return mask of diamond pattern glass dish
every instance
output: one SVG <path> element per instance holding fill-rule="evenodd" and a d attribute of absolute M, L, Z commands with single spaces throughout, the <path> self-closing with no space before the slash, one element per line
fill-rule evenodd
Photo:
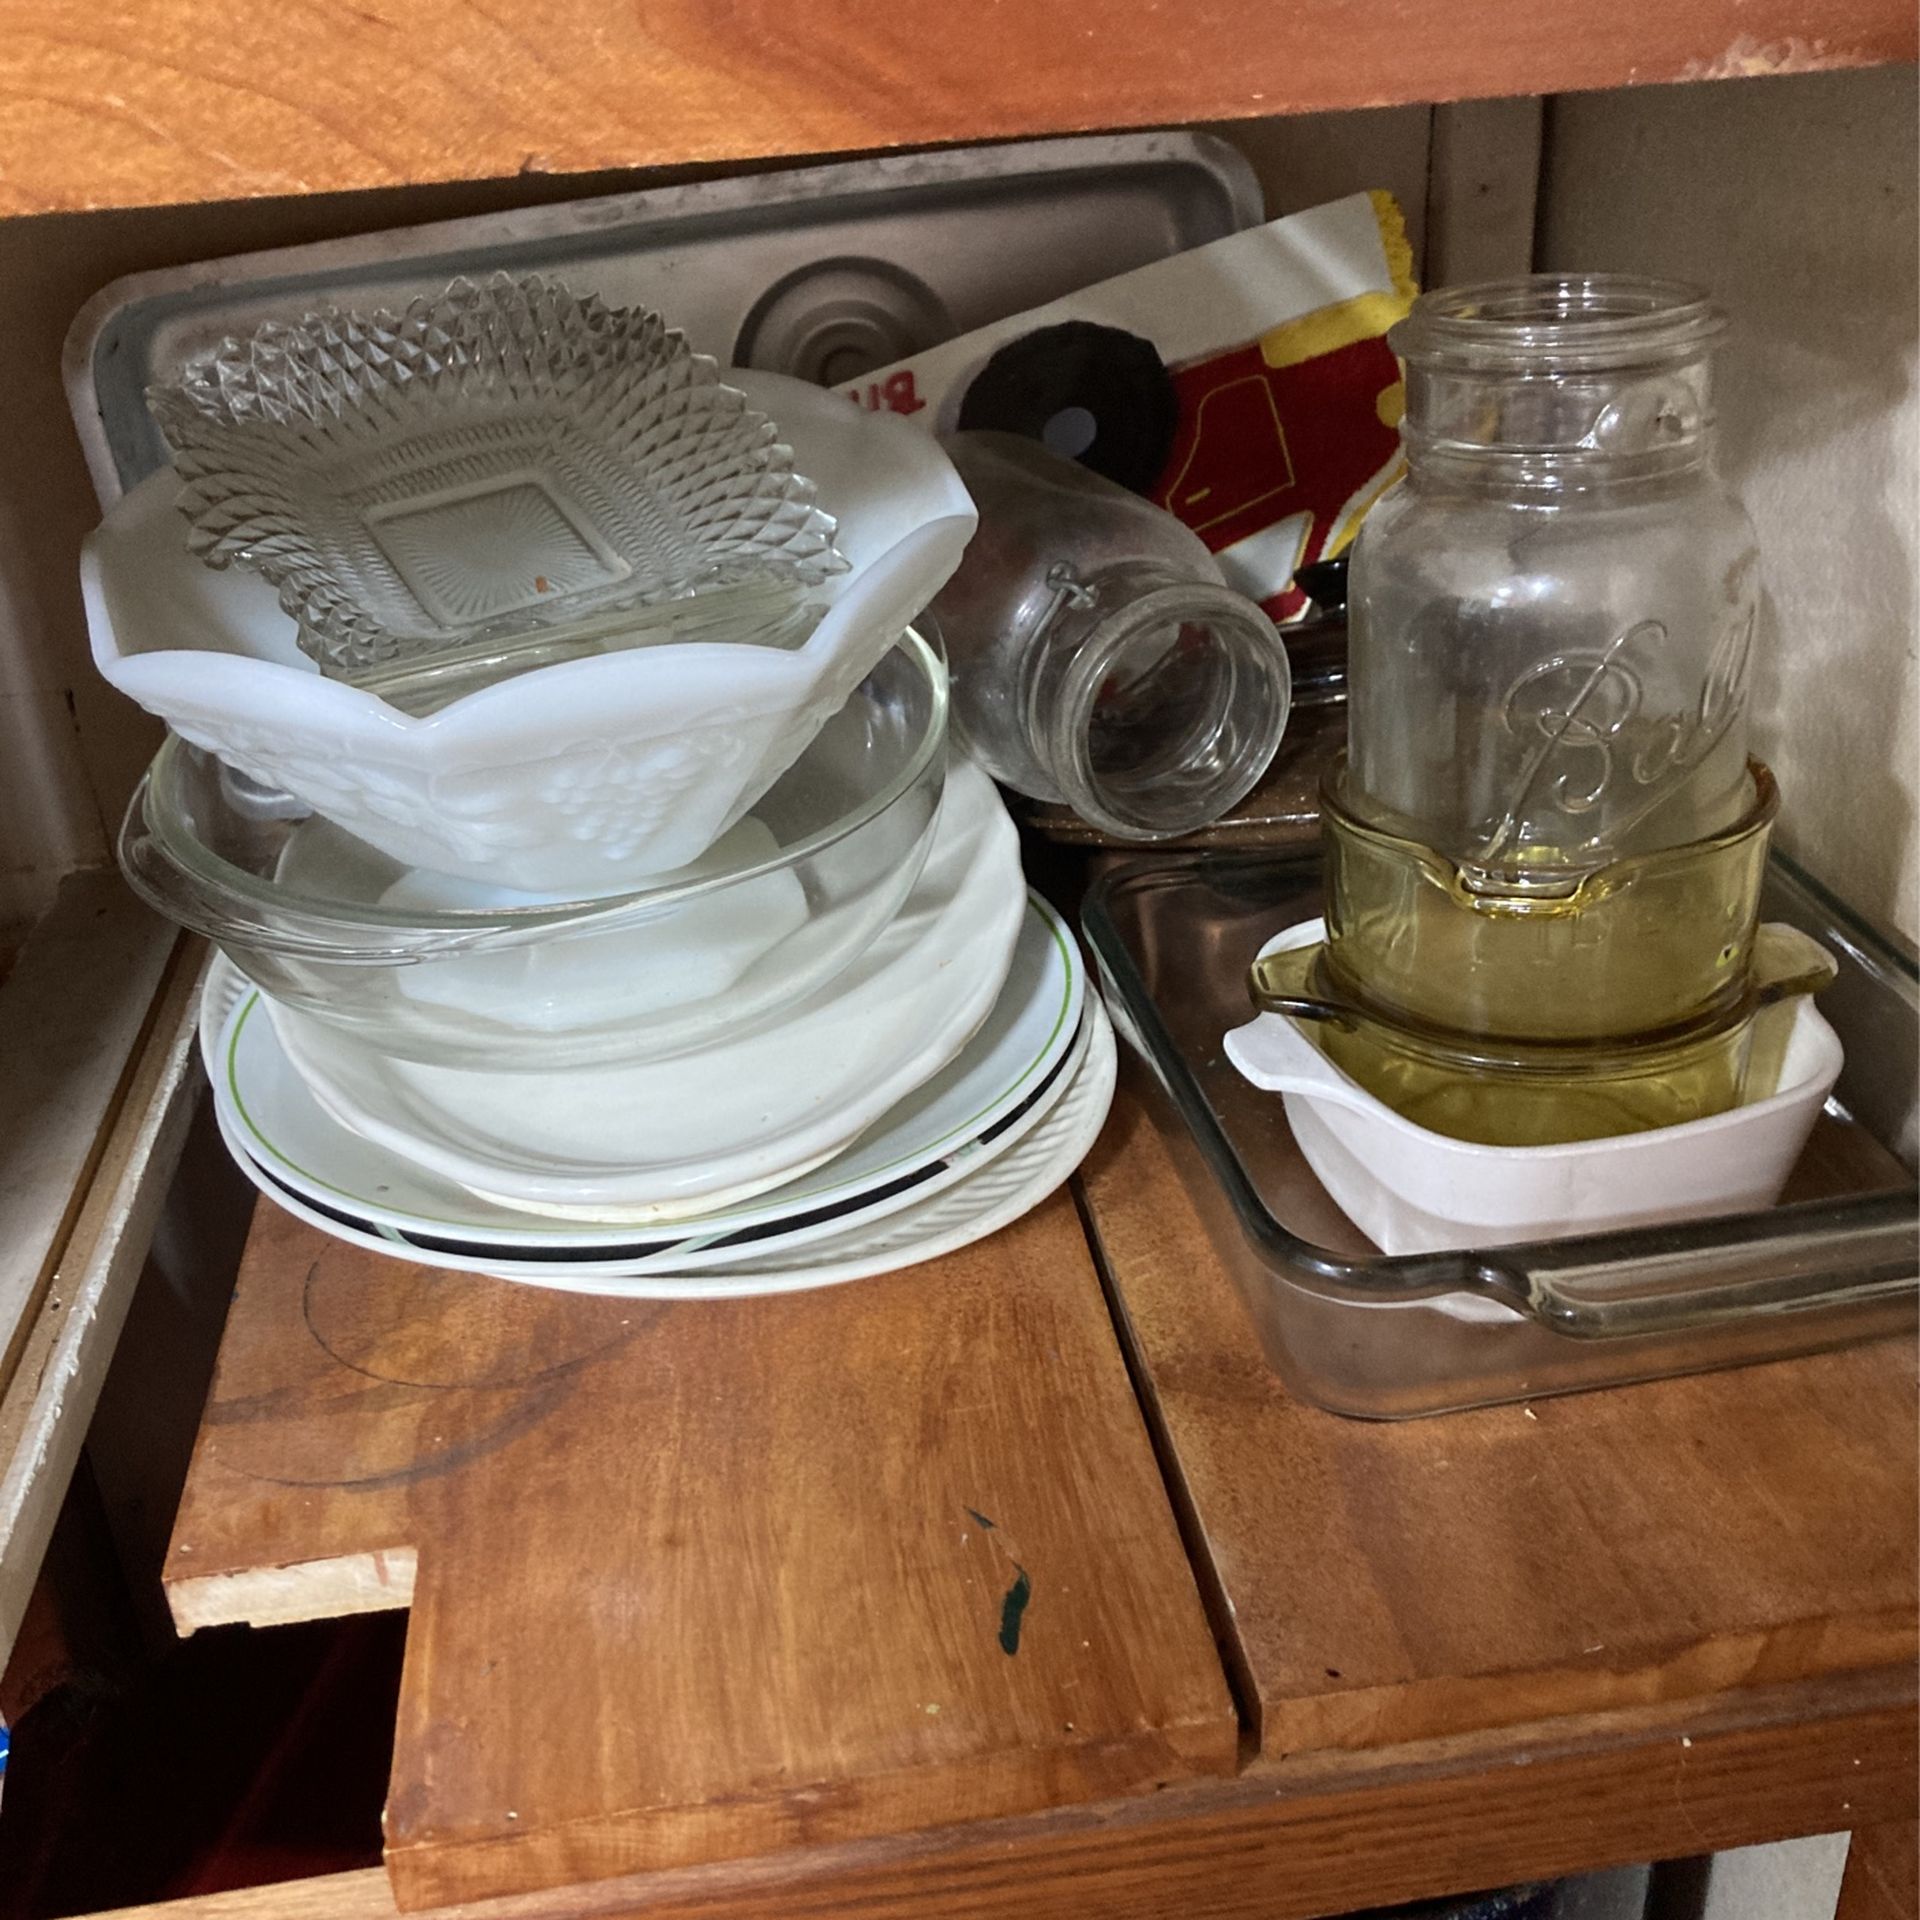
<path fill-rule="evenodd" d="M 500 276 L 483 286 L 463 280 L 396 313 L 325 310 L 221 343 L 148 400 L 175 453 L 192 550 L 210 565 L 254 568 L 277 587 L 305 650 L 328 672 L 347 677 L 385 663 L 752 582 L 786 582 L 797 592 L 845 568 L 833 544 L 835 528 L 772 422 L 654 313 L 575 296 L 556 280 Z"/>

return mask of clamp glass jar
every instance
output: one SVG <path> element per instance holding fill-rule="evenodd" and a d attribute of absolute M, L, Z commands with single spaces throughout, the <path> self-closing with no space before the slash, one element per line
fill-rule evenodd
<path fill-rule="evenodd" d="M 953 434 L 943 442 L 980 510 L 980 528 L 932 611 L 950 660 L 954 729 L 998 781 L 1034 798 L 1068 804 L 1091 825 L 1115 838 L 1146 841 L 1193 831 L 1217 819 L 1249 793 L 1271 761 L 1285 727 L 1290 701 L 1290 668 L 1277 630 L 1256 604 L 1227 587 L 1202 540 L 1161 509 L 1037 443 L 1014 435 L 982 431 Z"/>
<path fill-rule="evenodd" d="M 1711 355 L 1726 322 L 1705 296 L 1684 285 L 1627 276 L 1541 276 L 1426 294 L 1391 337 L 1407 371 L 1406 476 L 1370 513 L 1357 540 L 1350 583 L 1351 801 L 1372 820 L 1455 861 L 1468 888 L 1496 893 L 1556 889 L 1623 854 L 1678 845 L 1725 830 L 1753 804 L 1747 769 L 1748 682 L 1757 601 L 1758 559 L 1752 524 L 1712 467 Z"/>

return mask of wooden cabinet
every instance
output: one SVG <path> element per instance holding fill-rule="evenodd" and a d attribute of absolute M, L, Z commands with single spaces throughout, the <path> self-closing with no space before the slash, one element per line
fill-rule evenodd
<path fill-rule="evenodd" d="M 1418 0 L 1392 9 L 1362 0 L 1208 0 L 1173 10 L 1154 0 L 975 0 L 766 0 L 722 8 L 690 0 L 562 0 L 534 10 L 489 9 L 472 0 L 327 0 L 296 12 L 210 0 L 18 0 L 0 54 L 0 210 L 16 213 L 148 205 L 497 177 L 748 160 L 1358 107 L 1809 71 L 1913 58 L 1912 10 L 1885 0 L 1690 0 L 1525 8 L 1494 0 Z"/>
<path fill-rule="evenodd" d="M 1312 1914 L 1545 1873 L 1912 1817 L 1914 1771 L 1913 1364 L 1893 1347 L 1409 1429 L 1361 1429 L 1288 1405 L 1262 1367 L 1139 1111 L 1124 1101 L 1079 1190 L 965 1257 L 778 1311 L 631 1315 L 409 1279 L 261 1211 L 167 1574 L 183 1622 L 291 1620 L 387 1605 L 416 1607 L 388 1836 L 393 1871 L 185 1902 L 174 1913 L 344 1920 L 504 1893 L 501 1920 L 596 1914 Z M 1227 120 L 1273 184 L 1317 198 L 1394 165 L 1437 274 L 1460 278 L 1581 234 L 1564 173 L 1540 187 L 1541 95 L 1911 60 L 1913 10 L 1881 0 L 1693 0 L 1675 5 L 1210 4 L 793 0 L 785 7 L 570 0 L 516 13 L 450 0 L 264 8 L 196 0 L 19 0 L 0 49 L 0 300 L 18 376 L 0 395 L 0 785 L 16 939 L 60 870 L 99 865 L 150 732 L 86 677 L 72 566 L 91 507 L 57 387 L 57 341 L 81 298 L 129 268 L 606 186 L 579 176 L 1100 128 Z M 16 1626 L 196 1096 L 189 1032 L 198 950 L 129 911 L 111 879 L 77 873 L 0 991 L 0 1548 L 0 1642 Z M 1899 1835 L 1862 1852 L 1846 1913 L 1913 1912 Z M 504 1370 L 442 1379 L 395 1301 Z M 1606 137 L 1587 98 L 1567 112 L 1589 166 Z M 590 1723 L 615 1698 L 631 1723 L 610 1745 Z"/>

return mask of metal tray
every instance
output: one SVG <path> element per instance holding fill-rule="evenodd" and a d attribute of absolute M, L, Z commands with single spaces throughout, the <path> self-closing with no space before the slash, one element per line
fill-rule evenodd
<path fill-rule="evenodd" d="M 1095 880 L 1082 920 L 1117 1027 L 1146 1070 L 1133 1072 L 1250 1310 L 1269 1361 L 1293 1393 L 1343 1415 L 1403 1418 L 1781 1357 L 1912 1329 L 1920 1278 L 1913 1140 L 1914 1062 L 1920 1035 L 1920 979 L 1912 965 L 1781 858 L 1770 869 L 1764 912 L 1802 927 L 1834 952 L 1841 974 L 1821 1003 L 1847 1046 L 1847 1066 L 1783 1205 L 1760 1213 L 1481 1251 L 1383 1258 L 1340 1215 L 1296 1149 L 1279 1100 L 1246 1084 L 1223 1057 L 1221 1035 L 1249 1017 L 1244 974 L 1260 943 L 1279 927 L 1321 911 L 1318 855 L 1289 859 L 1199 854 L 1128 862 Z"/>
<path fill-rule="evenodd" d="M 1175 132 L 1049 140 L 864 159 L 510 211 L 130 276 L 110 284 L 81 310 L 67 336 L 62 367 L 70 405 L 103 506 L 169 459 L 143 401 L 146 388 L 222 338 L 323 305 L 393 306 L 464 276 L 550 271 L 612 303 L 652 305 L 721 363 L 754 366 L 834 385 L 960 333 L 1257 223 L 1264 217 L 1259 182 L 1238 150 L 1211 136 Z"/>

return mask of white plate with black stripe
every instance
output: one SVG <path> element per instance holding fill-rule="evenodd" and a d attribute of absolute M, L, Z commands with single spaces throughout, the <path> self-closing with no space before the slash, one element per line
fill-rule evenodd
<path fill-rule="evenodd" d="M 896 1106 L 843 1153 L 798 1180 L 722 1211 L 655 1227 L 550 1219 L 499 1206 L 351 1131 L 313 1098 L 284 1054 L 257 994 L 222 960 L 208 979 L 202 1017 L 207 1059 L 224 1133 L 277 1192 L 293 1194 L 328 1217 L 402 1240 L 415 1257 L 462 1256 L 480 1266 L 506 1259 L 571 1266 L 718 1265 L 743 1247 L 758 1249 L 777 1231 L 782 1245 L 800 1245 L 852 1217 L 875 1218 L 958 1177 L 986 1148 L 1008 1143 L 1042 1114 L 1068 1078 L 1087 1003 L 1084 967 L 1072 935 L 1051 907 L 1033 897 L 1020 930 L 1006 984 L 987 1019 L 955 1060 Z"/>
<path fill-rule="evenodd" d="M 653 1300 L 723 1299 L 792 1292 L 881 1275 L 943 1256 L 984 1238 L 1038 1205 L 1070 1176 L 1097 1138 L 1113 1100 L 1117 1053 L 1112 1029 L 1097 999 L 1087 1005 L 1084 1029 L 1059 1094 L 1018 1138 L 965 1167 L 942 1191 L 914 1194 L 885 1217 L 846 1220 L 806 1246 L 790 1250 L 762 1246 L 738 1257 L 737 1264 L 688 1274 L 653 1269 L 612 1273 L 595 1266 L 504 1259 L 491 1263 L 425 1251 L 395 1236 L 351 1224 L 276 1188 L 229 1131 L 228 1144 L 245 1173 L 289 1211 L 350 1244 L 426 1264 L 485 1272 L 503 1280 L 583 1293 Z"/>

